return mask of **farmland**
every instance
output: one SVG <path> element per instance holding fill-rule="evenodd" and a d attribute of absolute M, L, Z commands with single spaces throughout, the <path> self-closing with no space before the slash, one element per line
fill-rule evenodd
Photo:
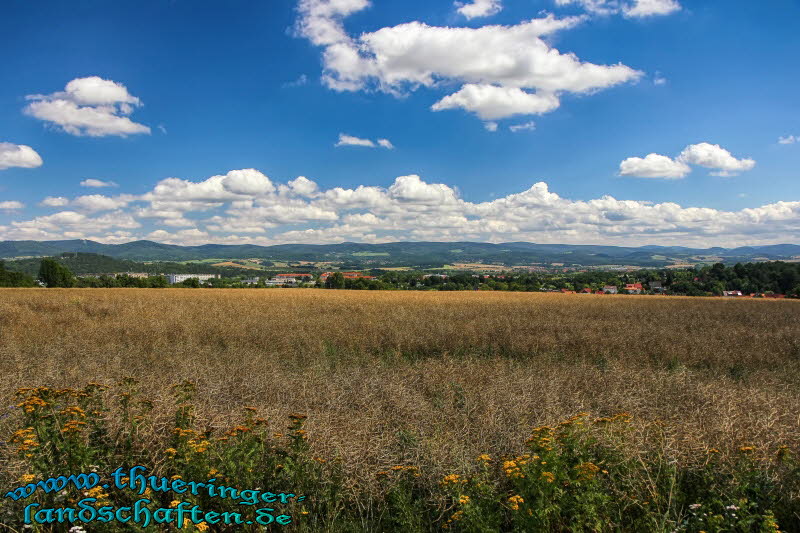
<path fill-rule="evenodd" d="M 535 427 L 555 427 L 579 413 L 588 420 L 624 420 L 624 437 L 614 448 L 625 460 L 689 470 L 708 464 L 710 452 L 723 465 L 739 465 L 744 452 L 775 488 L 770 498 L 797 498 L 797 472 L 776 467 L 776 453 L 798 450 L 800 439 L 800 302 L 786 301 L 560 295 L 544 293 L 276 290 L 4 289 L 0 294 L 0 396 L 3 407 L 20 402 L 14 392 L 23 387 L 82 388 L 90 381 L 112 388 L 102 396 L 108 409 L 102 416 L 110 434 L 118 434 L 126 423 L 115 397 L 120 383 L 136 383 L 136 394 L 151 404 L 136 435 L 155 468 L 168 469 L 162 455 L 172 444 L 169 429 L 175 417 L 174 383 L 191 382 L 194 425 L 210 439 L 241 423 L 243 406 L 250 407 L 281 432 L 290 413 L 307 415 L 302 435 L 310 457 L 320 458 L 322 480 L 336 464 L 342 495 L 365 504 L 348 518 L 368 529 L 391 530 L 380 518 L 382 505 L 393 505 L 391 484 L 378 477 L 395 466 L 414 466 L 414 495 L 422 490 L 428 520 L 454 528 L 470 514 L 447 495 L 447 476 L 476 476 L 476 457 L 519 458 L 531 451 L 526 441 Z M 691 518 L 686 501 L 659 495 L 658 467 L 625 475 L 630 484 L 651 497 L 630 504 L 646 517 L 642 505 L 658 505 L 653 530 L 670 529 Z M 0 448 L 0 487 L 30 472 L 32 466 L 8 444 Z M 7 442 L 22 423 L 20 409 L 9 409 L 0 419 L 0 441 Z M 334 527 L 323 506 L 311 511 L 319 527 Z M 516 471 L 505 468 L 496 490 L 507 491 Z M 504 492 L 504 514 L 523 503 Z M 528 529 L 502 514 L 503 529 Z M 798 508 L 784 503 L 781 528 Z M 606 517 L 597 522 L 604 531 L 622 518 Z"/>

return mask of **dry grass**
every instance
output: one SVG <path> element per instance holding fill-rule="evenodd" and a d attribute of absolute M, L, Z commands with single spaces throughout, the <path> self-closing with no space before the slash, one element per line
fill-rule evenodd
<path fill-rule="evenodd" d="M 364 480 L 387 465 L 414 462 L 435 476 L 471 462 L 478 453 L 508 454 L 518 450 L 533 425 L 556 422 L 582 410 L 600 416 L 628 410 L 639 421 L 665 421 L 664 452 L 682 461 L 712 446 L 727 451 L 746 444 L 772 450 L 779 444 L 800 445 L 800 303 L 791 301 L 741 301 L 720 299 L 467 292 L 389 292 L 302 290 L 9 289 L 0 291 L 0 399 L 8 407 L 18 386 L 78 386 L 92 380 L 109 383 L 131 375 L 141 380 L 145 394 L 166 407 L 171 401 L 169 386 L 186 378 L 198 381 L 198 412 L 211 427 L 227 427 L 242 405 L 254 405 L 269 418 L 280 419 L 290 412 L 307 412 L 310 441 L 318 455 L 342 458 L 351 481 Z M 0 440 L 5 440 L 8 426 L 0 419 Z M 641 437 L 652 426 L 640 424 Z"/>

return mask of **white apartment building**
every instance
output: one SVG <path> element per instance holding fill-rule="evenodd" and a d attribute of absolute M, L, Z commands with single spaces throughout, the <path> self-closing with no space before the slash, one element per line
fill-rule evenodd
<path fill-rule="evenodd" d="M 220 277 L 218 274 L 165 274 L 166 279 L 169 284 L 176 284 L 192 278 L 196 278 L 201 282 Z"/>

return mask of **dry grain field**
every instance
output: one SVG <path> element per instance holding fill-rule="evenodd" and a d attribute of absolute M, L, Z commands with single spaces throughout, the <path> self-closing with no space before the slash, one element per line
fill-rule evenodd
<path fill-rule="evenodd" d="M 98 289 L 5 289 L 0 292 L 0 406 L 11 406 L 0 415 L 0 469 L 17 477 L 27 468 L 8 442 L 19 425 L 16 390 L 27 387 L 80 388 L 90 381 L 113 387 L 126 377 L 136 378 L 139 395 L 153 403 L 148 422 L 139 428 L 139 438 L 149 449 L 168 446 L 175 402 L 172 385 L 189 379 L 196 386 L 193 398 L 197 426 L 212 436 L 239 423 L 242 406 L 251 406 L 264 418 L 279 427 L 290 413 L 304 413 L 310 455 L 340 465 L 343 487 L 358 494 L 378 494 L 383 488 L 375 474 L 396 465 L 414 465 L 432 486 L 449 473 L 469 474 L 480 454 L 501 458 L 523 453 L 533 426 L 554 425 L 582 411 L 593 419 L 629 413 L 625 454 L 655 454 L 676 465 L 705 463 L 710 449 L 722 457 L 737 457 L 745 448 L 768 460 L 780 449 L 797 450 L 800 440 L 800 302 L 643 296 L 609 296 L 480 292 L 410 292 L 310 290 Z M 120 407 L 109 399 L 107 418 L 112 427 Z M 439 516 L 447 522 L 445 504 Z"/>

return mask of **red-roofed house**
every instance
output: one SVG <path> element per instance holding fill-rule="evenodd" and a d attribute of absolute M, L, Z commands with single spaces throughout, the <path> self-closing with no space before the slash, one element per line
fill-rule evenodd
<path fill-rule="evenodd" d="M 636 283 L 632 284 L 626 284 L 625 287 L 624 291 L 628 294 L 641 294 L 641 293 L 643 289 L 643 285 L 640 283 Z"/>

